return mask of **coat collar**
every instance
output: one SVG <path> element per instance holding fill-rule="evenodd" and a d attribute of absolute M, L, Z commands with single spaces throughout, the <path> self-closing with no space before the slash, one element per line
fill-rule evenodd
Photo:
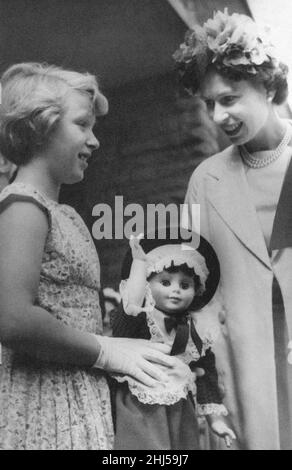
<path fill-rule="evenodd" d="M 272 235 L 270 245 L 271 250 L 282 249 L 288 247 L 292 247 L 292 179 L 292 159 L 291 159 L 287 170 L 280 195 L 275 217 L 273 227 Z"/>
<path fill-rule="evenodd" d="M 207 173 L 209 177 L 208 199 L 221 217 L 244 245 L 251 252 L 271 270 L 271 264 L 270 259 L 261 228 L 258 219 L 254 205 L 252 201 L 241 157 L 237 146 L 231 146 L 220 153 L 211 168 Z"/>

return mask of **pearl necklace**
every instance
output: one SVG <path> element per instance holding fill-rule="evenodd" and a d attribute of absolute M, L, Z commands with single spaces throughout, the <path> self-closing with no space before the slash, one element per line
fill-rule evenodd
<path fill-rule="evenodd" d="M 244 145 L 239 146 L 240 153 L 243 160 L 245 164 L 251 168 L 257 169 L 262 168 L 269 165 L 278 159 L 288 145 L 292 137 L 292 126 L 288 123 L 286 131 L 281 141 L 278 146 L 274 149 L 269 151 L 263 152 L 255 152 L 252 154 L 250 154 Z M 262 155 L 264 152 L 266 156 L 262 157 Z"/>

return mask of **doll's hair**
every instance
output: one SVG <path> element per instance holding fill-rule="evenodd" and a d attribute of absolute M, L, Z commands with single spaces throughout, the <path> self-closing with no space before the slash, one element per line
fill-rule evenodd
<path fill-rule="evenodd" d="M 195 273 L 193 268 L 191 268 L 185 263 L 181 265 L 176 265 L 172 264 L 171 266 L 167 267 L 162 270 L 171 273 L 176 273 L 181 272 L 188 276 L 194 280 L 195 293 L 195 297 L 203 294 L 205 290 L 205 285 L 202 281 L 200 277 L 200 276 Z M 149 281 L 159 274 L 159 273 L 156 272 L 152 272 L 147 279 Z"/>
<path fill-rule="evenodd" d="M 96 77 L 88 73 L 81 73 L 61 68 L 56 66 L 32 62 L 16 64 L 6 70 L 1 78 L 2 92 L 2 101 L 0 117 L 0 151 L 11 161 L 17 165 L 23 165 L 31 160 L 35 151 L 47 142 L 52 133 L 56 128 L 65 111 L 67 92 L 74 90 L 88 95 L 92 105 L 92 112 L 96 115 L 107 114 L 108 104 L 106 99 L 99 89 Z"/>

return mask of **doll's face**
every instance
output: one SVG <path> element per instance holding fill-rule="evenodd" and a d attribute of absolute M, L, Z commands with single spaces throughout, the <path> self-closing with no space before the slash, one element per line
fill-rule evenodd
<path fill-rule="evenodd" d="M 157 308 L 169 314 L 175 314 L 187 310 L 192 302 L 195 295 L 195 286 L 194 279 L 181 271 L 172 273 L 165 271 L 154 275 L 149 281 L 150 288 Z"/>

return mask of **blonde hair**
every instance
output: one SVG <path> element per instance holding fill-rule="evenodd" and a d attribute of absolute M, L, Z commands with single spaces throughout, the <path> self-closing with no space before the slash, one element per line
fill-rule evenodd
<path fill-rule="evenodd" d="M 46 64 L 34 63 L 21 63 L 12 66 L 6 70 L 1 79 L 2 89 L 2 99 L 0 123 L 0 150 L 9 160 L 18 165 L 22 165 L 28 162 L 33 156 L 35 150 L 46 142 L 62 117 L 65 107 L 66 95 L 70 89 L 83 93 L 87 93 L 90 98 L 94 114 L 99 115 L 107 114 L 108 108 L 108 102 L 104 95 L 100 92 L 96 77 L 88 73 L 81 73 Z"/>

